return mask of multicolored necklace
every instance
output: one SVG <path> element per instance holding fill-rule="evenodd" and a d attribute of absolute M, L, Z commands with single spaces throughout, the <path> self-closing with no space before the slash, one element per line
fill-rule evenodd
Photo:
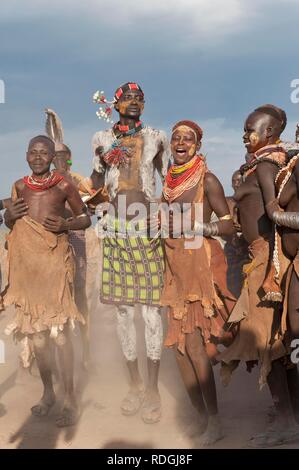
<path fill-rule="evenodd" d="M 124 165 L 128 164 L 131 156 L 131 152 L 126 146 L 122 145 L 122 138 L 129 136 L 132 136 L 138 132 L 143 128 L 143 123 L 140 121 L 136 122 L 134 127 L 130 129 L 129 125 L 121 125 L 120 123 L 116 123 L 113 127 L 113 132 L 116 137 L 110 148 L 103 156 L 103 160 L 110 166 L 117 166 Z"/>
<path fill-rule="evenodd" d="M 26 186 L 35 191 L 44 191 L 56 185 L 61 181 L 65 178 L 54 170 L 50 172 L 50 173 L 46 178 L 42 179 L 37 179 L 39 178 L 34 177 L 34 175 L 26 176 L 23 178 L 23 182 L 24 182 Z"/>
<path fill-rule="evenodd" d="M 119 138 L 120 136 L 123 137 L 133 135 L 138 132 L 143 128 L 143 124 L 142 121 L 137 121 L 132 129 L 131 127 L 130 129 L 129 125 L 122 125 L 118 122 L 119 123 L 114 124 L 113 129 L 114 134 Z"/>
<path fill-rule="evenodd" d="M 257 165 L 263 161 L 269 161 L 275 164 L 281 169 L 286 163 L 287 156 L 285 151 L 283 147 L 279 145 L 281 141 L 277 141 L 275 144 L 271 144 L 264 147 L 255 152 L 252 157 L 249 163 L 247 163 L 241 166 L 240 171 L 243 177 L 243 181 L 244 180 L 257 169 Z"/>
<path fill-rule="evenodd" d="M 163 188 L 163 194 L 165 199 L 170 202 L 178 198 L 182 194 L 186 191 L 191 189 L 198 184 L 202 173 L 199 169 L 205 167 L 205 158 L 201 155 L 195 155 L 190 161 L 182 165 L 172 165 L 169 170 L 167 174 Z"/>

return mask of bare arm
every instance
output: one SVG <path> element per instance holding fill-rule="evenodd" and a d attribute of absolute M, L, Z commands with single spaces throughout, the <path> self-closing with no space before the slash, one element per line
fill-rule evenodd
<path fill-rule="evenodd" d="M 171 157 L 171 152 L 170 145 L 167 138 L 166 134 L 162 131 L 160 131 L 161 140 L 159 152 L 158 153 L 154 160 L 154 165 L 159 174 L 160 177 L 162 181 L 163 182 L 166 176 L 169 166 Z"/>
<path fill-rule="evenodd" d="M 275 209 L 277 210 L 274 210 L 272 215 L 273 221 L 279 225 L 290 228 L 295 230 L 299 230 L 299 213 L 297 212 L 287 212 L 280 210 Z M 294 173 L 293 173 L 295 177 L 297 189 L 297 199 L 299 199 L 299 163 L 298 165 L 299 160 L 298 160 L 294 169 Z"/>
<path fill-rule="evenodd" d="M 28 207 L 23 198 L 19 197 L 18 187 L 20 180 L 13 184 L 11 194 L 11 198 L 4 200 L 4 206 L 7 210 L 5 211 L 4 216 L 5 225 L 10 229 L 12 229 L 14 224 L 18 219 L 23 217 L 23 216 L 27 215 L 28 211 Z"/>
<path fill-rule="evenodd" d="M 103 172 L 102 174 L 97 172 L 98 171 L 94 170 L 93 171 L 90 177 L 90 178 L 92 182 L 92 187 L 97 190 L 98 189 L 104 186 L 105 182 L 105 175 Z"/>
<path fill-rule="evenodd" d="M 233 222 L 232 219 L 222 185 L 216 176 L 211 173 L 207 173 L 204 182 L 204 186 L 205 194 L 212 209 L 220 220 L 212 224 L 217 229 L 218 235 L 232 235 L 234 232 Z M 211 223 L 206 225 L 212 225 Z"/>
<path fill-rule="evenodd" d="M 91 225 L 91 219 L 87 213 L 87 209 L 85 205 L 81 199 L 78 191 L 74 184 L 73 184 L 65 180 L 63 182 L 59 183 L 61 188 L 66 194 L 66 199 L 75 217 L 67 220 L 62 217 L 56 216 L 49 216 L 44 220 L 43 225 L 47 230 L 57 233 L 62 231 L 73 230 L 83 230 L 87 228 Z"/>
<path fill-rule="evenodd" d="M 278 209 L 278 203 L 276 199 L 275 179 L 278 172 L 277 166 L 270 162 L 263 162 L 257 165 L 256 173 L 257 179 L 261 189 L 264 203 L 266 212 L 269 218 L 273 221 L 273 212 Z"/>
<path fill-rule="evenodd" d="M 104 186 L 105 182 L 105 177 L 106 165 L 102 158 L 104 151 L 101 140 L 101 132 L 94 134 L 92 141 L 92 149 L 94 157 L 93 158 L 93 171 L 90 178 L 92 182 L 93 189 L 98 189 Z"/>

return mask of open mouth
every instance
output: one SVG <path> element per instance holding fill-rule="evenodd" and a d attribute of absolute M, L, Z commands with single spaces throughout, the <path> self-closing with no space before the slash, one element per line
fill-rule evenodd
<path fill-rule="evenodd" d="M 181 148 L 177 149 L 176 150 L 176 154 L 180 156 L 185 156 L 186 154 L 186 150 L 184 149 L 179 149 Z"/>

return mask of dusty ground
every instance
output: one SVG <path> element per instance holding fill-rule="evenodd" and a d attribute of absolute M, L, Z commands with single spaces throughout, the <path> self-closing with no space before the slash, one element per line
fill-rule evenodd
<path fill-rule="evenodd" d="M 77 359 L 76 376 L 76 384 L 82 407 L 82 415 L 77 426 L 63 430 L 59 429 L 55 426 L 55 416 L 59 409 L 59 402 L 47 418 L 39 419 L 31 416 L 30 407 L 38 401 L 41 395 L 41 383 L 35 370 L 32 375 L 19 369 L 18 357 L 19 347 L 15 345 L 10 337 L 6 337 L 3 332 L 5 326 L 13 314 L 12 310 L 0 315 L 0 339 L 4 340 L 6 353 L 5 363 L 0 366 L 0 448 L 198 448 L 198 437 L 189 435 L 196 431 L 197 416 L 190 404 L 182 384 L 171 350 L 164 351 L 161 365 L 160 388 L 163 406 L 163 416 L 160 423 L 153 425 L 144 424 L 139 415 L 128 417 L 122 416 L 119 410 L 119 404 L 127 390 L 127 374 L 116 335 L 115 320 L 112 308 L 100 305 L 97 299 L 99 274 L 98 267 L 99 252 L 91 233 L 89 233 L 89 295 L 91 306 L 91 318 L 92 330 L 91 341 L 95 372 L 87 376 L 80 367 L 80 338 L 78 334 L 74 339 Z M 220 409 L 225 433 L 225 438 L 217 443 L 213 448 L 246 448 L 250 436 L 263 430 L 267 419 L 266 412 L 271 401 L 267 389 L 259 392 L 257 384 L 257 371 L 251 374 L 246 373 L 243 366 L 235 373 L 232 383 L 225 390 L 218 381 L 219 369 L 215 368 Z M 143 373 L 145 369 L 142 319 L 137 315 L 137 323 L 139 334 L 139 347 Z M 289 447 L 299 448 L 299 442 Z M 59 395 L 59 383 L 56 387 Z"/>

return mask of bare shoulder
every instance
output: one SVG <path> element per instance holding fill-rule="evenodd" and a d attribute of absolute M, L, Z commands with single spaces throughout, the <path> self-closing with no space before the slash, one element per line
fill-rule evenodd
<path fill-rule="evenodd" d="M 71 192 L 75 189 L 76 189 L 75 185 L 70 179 L 66 178 L 64 178 L 64 179 L 60 181 L 57 185 L 57 186 L 59 189 L 67 194 Z"/>
<path fill-rule="evenodd" d="M 25 184 L 23 180 L 24 179 L 21 179 L 17 180 L 14 184 L 14 186 L 18 192 L 23 190 L 25 186 Z"/>
<path fill-rule="evenodd" d="M 279 168 L 274 162 L 268 161 L 262 161 L 257 165 L 256 170 L 257 175 L 260 177 L 266 174 L 266 173 L 269 174 L 269 173 L 274 174 L 278 173 L 279 169 Z"/>
<path fill-rule="evenodd" d="M 205 189 L 209 189 L 218 188 L 219 186 L 222 187 L 222 186 L 218 178 L 213 173 L 209 172 L 208 171 L 205 175 L 204 181 Z"/>

